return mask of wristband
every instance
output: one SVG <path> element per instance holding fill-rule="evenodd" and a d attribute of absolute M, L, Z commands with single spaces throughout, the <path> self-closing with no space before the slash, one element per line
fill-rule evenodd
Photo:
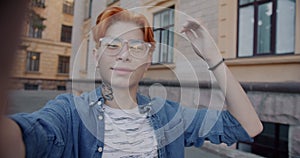
<path fill-rule="evenodd" d="M 223 57 L 222 60 L 221 60 L 214 66 L 208 68 L 208 70 L 212 71 L 217 68 L 220 64 L 222 64 L 225 60 Z"/>

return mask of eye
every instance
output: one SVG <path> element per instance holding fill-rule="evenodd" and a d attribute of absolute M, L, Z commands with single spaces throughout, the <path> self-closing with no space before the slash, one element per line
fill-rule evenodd
<path fill-rule="evenodd" d="M 134 45 L 130 46 L 130 49 L 137 50 L 144 50 L 143 45 Z"/>
<path fill-rule="evenodd" d="M 112 49 L 117 49 L 121 47 L 121 45 L 113 43 L 109 43 L 105 45 L 107 48 Z"/>
<path fill-rule="evenodd" d="M 145 50 L 145 46 L 143 42 L 139 41 L 131 41 L 129 46 L 131 50 L 137 51 L 141 51 Z"/>
<path fill-rule="evenodd" d="M 103 46 L 107 49 L 118 49 L 122 47 L 122 43 L 121 41 L 117 39 L 107 38 L 103 38 L 101 42 L 102 46 Z"/>

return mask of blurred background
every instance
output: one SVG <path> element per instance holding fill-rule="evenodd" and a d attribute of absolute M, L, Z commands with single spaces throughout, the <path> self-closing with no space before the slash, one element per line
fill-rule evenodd
<path fill-rule="evenodd" d="M 25 21 L 22 36 L 15 59 L 11 80 L 12 84 L 10 95 L 13 104 L 9 108 L 9 113 L 24 112 L 31 112 L 40 108 L 49 100 L 61 93 L 73 93 L 78 94 L 95 88 L 101 81 L 100 77 L 95 76 L 95 64 L 92 53 L 95 43 L 90 32 L 95 23 L 98 14 L 107 7 L 118 6 L 143 13 L 152 25 L 157 43 L 150 68 L 140 84 L 140 92 L 148 95 L 150 86 L 158 83 L 167 93 L 167 98 L 176 101 L 180 101 L 183 105 L 197 107 L 204 107 L 209 104 L 211 99 L 220 99 L 211 95 L 215 80 L 212 75 L 207 69 L 207 65 L 194 53 L 189 43 L 183 35 L 178 33 L 184 21 L 191 17 L 202 22 L 216 42 L 227 65 L 234 75 L 241 83 L 254 106 L 264 126 L 264 131 L 256 137 L 253 143 L 239 142 L 230 147 L 206 143 L 201 149 L 191 148 L 187 149 L 186 157 L 272 157 L 276 158 L 295 157 L 300 157 L 300 1 L 292 0 L 138 0 L 105 0 L 101 1 L 89 0 L 30 0 L 28 15 Z"/>

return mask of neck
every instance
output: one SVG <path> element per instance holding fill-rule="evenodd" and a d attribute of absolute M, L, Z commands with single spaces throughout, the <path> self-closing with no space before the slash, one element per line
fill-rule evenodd
<path fill-rule="evenodd" d="M 124 109 L 131 109 L 136 107 L 137 105 L 136 95 L 138 86 L 135 86 L 131 87 L 125 87 L 127 88 L 121 87 L 112 87 L 113 95 L 113 100 L 109 101 L 110 100 L 105 101 L 105 104 L 113 108 Z"/>

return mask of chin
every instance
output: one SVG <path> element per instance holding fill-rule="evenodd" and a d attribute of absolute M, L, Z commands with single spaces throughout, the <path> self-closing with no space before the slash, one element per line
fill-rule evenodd
<path fill-rule="evenodd" d="M 107 76 L 102 78 L 104 82 L 110 85 L 111 85 L 112 88 L 120 88 L 118 89 L 130 88 L 130 89 L 138 86 L 140 81 L 142 78 L 143 74 L 141 73 L 133 73 L 135 72 L 128 74 L 124 74 L 110 73 L 102 74 L 100 75 Z"/>
<path fill-rule="evenodd" d="M 129 88 L 127 89 L 132 88 L 138 86 L 139 82 L 140 81 L 135 81 L 127 79 L 115 77 L 112 77 L 112 79 L 108 81 L 103 81 L 111 85 L 112 88 L 122 89 Z"/>

